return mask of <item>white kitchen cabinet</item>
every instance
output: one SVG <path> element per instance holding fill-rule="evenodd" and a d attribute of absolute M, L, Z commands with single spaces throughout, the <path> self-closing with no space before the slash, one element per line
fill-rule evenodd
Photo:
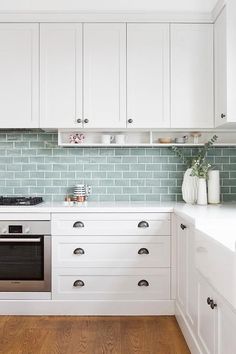
<path fill-rule="evenodd" d="M 194 259 L 194 254 L 195 250 L 194 245 L 194 227 L 184 219 L 176 216 L 176 228 L 177 260 L 177 303 L 181 310 L 188 324 L 193 330 L 196 328 L 197 320 L 197 286 L 196 273 Z"/>
<path fill-rule="evenodd" d="M 214 42 L 215 52 L 215 125 L 218 126 L 222 125 L 227 122 L 227 59 L 226 36 L 226 8 L 224 8 L 222 12 L 217 19 L 215 23 L 214 30 L 214 38 L 215 44 Z"/>
<path fill-rule="evenodd" d="M 220 12 L 215 22 L 215 112 L 216 110 L 215 119 L 215 126 L 231 127 L 229 126 L 235 127 L 236 123 L 236 102 L 235 98 L 236 86 L 236 54 L 235 50 L 236 34 L 236 23 L 235 19 L 236 15 L 236 2 L 233 0 L 228 0 L 225 7 Z"/>
<path fill-rule="evenodd" d="M 82 43 L 82 24 L 54 24 L 41 24 L 40 27 L 40 127 L 45 128 L 62 128 L 82 127 L 82 120 L 83 116 L 82 107 Z"/>
<path fill-rule="evenodd" d="M 236 325 L 236 312 L 232 310 L 226 302 L 222 301 L 222 299 L 218 299 L 217 301 L 218 321 L 216 330 L 217 342 L 217 354 L 231 354 L 236 352 L 236 337 L 235 333 Z"/>
<path fill-rule="evenodd" d="M 127 27 L 127 128 L 166 128 L 170 127 L 170 103 L 169 60 L 170 56 L 169 45 L 169 24 L 128 24 Z"/>
<path fill-rule="evenodd" d="M 84 25 L 84 118 L 85 128 L 126 128 L 126 25 L 119 23 L 88 23 Z"/>
<path fill-rule="evenodd" d="M 213 25 L 209 24 L 173 24 L 171 27 L 171 128 L 214 128 L 214 105 L 213 84 L 214 80 L 213 71 Z"/>
<path fill-rule="evenodd" d="M 1 23 L 0 26 L 0 110 L 0 128 L 37 128 L 39 125 L 39 40 L 39 24 L 7 23 Z"/>

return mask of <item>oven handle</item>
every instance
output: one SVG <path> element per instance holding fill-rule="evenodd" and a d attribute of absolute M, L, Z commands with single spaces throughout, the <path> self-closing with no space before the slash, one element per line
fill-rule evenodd
<path fill-rule="evenodd" d="M 21 243 L 28 242 L 39 243 L 41 242 L 41 238 L 0 238 L 0 243 L 7 242 L 13 242 L 11 243 L 18 242 L 23 242 Z"/>

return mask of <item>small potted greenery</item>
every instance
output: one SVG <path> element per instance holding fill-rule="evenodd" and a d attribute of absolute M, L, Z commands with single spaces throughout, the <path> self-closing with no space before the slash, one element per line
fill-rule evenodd
<path fill-rule="evenodd" d="M 212 166 L 207 160 L 207 153 L 217 140 L 218 138 L 215 134 L 203 147 L 198 149 L 198 154 L 194 157 L 186 157 L 183 152 L 184 150 L 177 147 L 173 145 L 172 149 L 181 160 L 186 164 L 188 168 L 184 175 L 184 181 L 183 179 L 182 189 L 183 199 L 186 203 L 193 204 L 197 203 L 201 205 L 207 205 L 207 200 L 206 181 L 208 178 L 208 173 Z"/>

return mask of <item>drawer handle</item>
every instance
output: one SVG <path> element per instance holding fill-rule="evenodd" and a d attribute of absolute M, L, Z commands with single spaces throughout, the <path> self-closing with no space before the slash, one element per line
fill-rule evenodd
<path fill-rule="evenodd" d="M 81 248 L 77 248 L 72 252 L 76 255 L 84 255 L 85 253 L 83 249 Z"/>
<path fill-rule="evenodd" d="M 148 255 L 149 254 L 149 250 L 146 248 L 141 248 L 140 250 L 139 248 L 138 254 L 141 255 Z"/>
<path fill-rule="evenodd" d="M 81 280 L 76 280 L 73 284 L 74 287 L 81 287 L 85 286 L 84 282 Z"/>
<path fill-rule="evenodd" d="M 84 228 L 84 223 L 80 221 L 78 221 L 73 224 L 73 228 Z"/>
<path fill-rule="evenodd" d="M 148 287 L 149 286 L 149 282 L 146 280 L 141 280 L 138 282 L 138 286 L 141 287 Z"/>
<path fill-rule="evenodd" d="M 184 230 L 188 227 L 183 224 L 180 225 L 180 226 L 182 230 Z"/>
<path fill-rule="evenodd" d="M 140 223 L 139 221 L 138 228 L 148 228 L 149 227 L 149 223 L 146 221 L 141 221 Z"/>

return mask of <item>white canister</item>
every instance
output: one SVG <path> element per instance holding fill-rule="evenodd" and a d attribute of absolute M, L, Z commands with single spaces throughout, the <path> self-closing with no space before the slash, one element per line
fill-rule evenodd
<path fill-rule="evenodd" d="M 120 145 L 124 145 L 125 143 L 125 139 L 126 141 L 125 137 L 126 138 L 124 134 L 118 134 L 117 136 L 116 134 L 115 140 L 116 144 Z"/>
<path fill-rule="evenodd" d="M 198 181 L 198 191 L 197 204 L 200 205 L 207 205 L 207 192 L 206 183 L 206 179 L 202 178 L 199 178 Z"/>
<path fill-rule="evenodd" d="M 220 202 L 220 171 L 218 170 L 210 170 L 208 173 L 208 200 L 209 204 L 219 204 Z"/>
<path fill-rule="evenodd" d="M 112 142 L 112 136 L 108 134 L 103 134 L 102 137 L 102 144 L 108 145 L 109 144 Z"/>

